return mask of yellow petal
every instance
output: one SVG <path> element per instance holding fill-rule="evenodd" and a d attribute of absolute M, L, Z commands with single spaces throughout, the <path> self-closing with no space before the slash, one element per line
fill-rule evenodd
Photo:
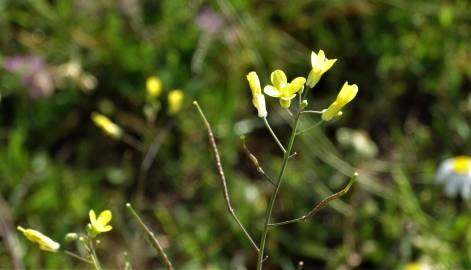
<path fill-rule="evenodd" d="M 170 114 L 174 114 L 179 112 L 183 104 L 184 96 L 184 94 L 182 90 L 178 89 L 173 89 L 175 90 L 171 90 L 168 95 L 168 111 Z"/>
<path fill-rule="evenodd" d="M 327 60 L 324 64 L 323 69 L 322 67 L 322 72 L 324 73 L 332 67 L 333 65 L 337 60 L 338 59 L 330 59 L 332 60 Z"/>
<path fill-rule="evenodd" d="M 264 87 L 264 93 L 269 96 L 274 97 L 276 98 L 281 96 L 281 94 L 279 90 L 273 86 L 269 85 L 268 85 Z"/>
<path fill-rule="evenodd" d="M 266 107 L 265 98 L 263 94 L 258 94 L 254 96 L 252 100 L 253 104 L 256 108 L 258 112 L 258 116 L 262 118 L 267 116 L 267 112 Z"/>
<path fill-rule="evenodd" d="M 122 131 L 120 127 L 111 121 L 107 116 L 94 112 L 91 114 L 91 118 L 95 125 L 97 126 L 106 134 L 114 138 L 118 138 L 122 135 Z"/>
<path fill-rule="evenodd" d="M 287 79 L 286 75 L 283 71 L 278 69 L 278 70 L 273 71 L 271 74 L 271 81 L 274 87 L 281 89 L 285 87 L 287 84 Z"/>
<path fill-rule="evenodd" d="M 56 252 L 60 249 L 60 244 L 52 240 L 52 239 L 38 231 L 31 229 L 25 229 L 19 226 L 18 225 L 18 230 L 22 232 L 26 238 L 32 242 L 36 243 L 41 250 L 43 250 L 51 252 Z"/>
<path fill-rule="evenodd" d="M 314 67 L 318 66 L 318 62 L 319 63 L 321 59 L 320 58 L 321 52 L 323 56 L 324 54 L 323 50 L 319 50 L 319 52 L 317 55 L 313 50 L 311 53 L 311 63 L 312 67 Z"/>
<path fill-rule="evenodd" d="M 349 85 L 348 82 L 345 82 L 345 83 L 342 87 L 337 97 L 336 102 L 342 107 L 344 106 L 352 100 L 354 99 L 358 91 L 358 86 L 355 84 Z"/>
<path fill-rule="evenodd" d="M 106 225 L 108 226 L 103 226 L 105 227 L 101 228 L 101 232 L 107 232 L 112 230 L 112 226 L 110 225 Z"/>
<path fill-rule="evenodd" d="M 261 94 L 261 88 L 259 78 L 256 72 L 252 71 L 253 72 L 248 73 L 246 77 L 249 83 L 252 93 L 255 97 L 256 94 Z"/>
<path fill-rule="evenodd" d="M 106 210 L 102 212 L 101 213 L 98 218 L 97 223 L 104 226 L 105 225 L 110 222 L 112 218 L 112 214 L 111 211 L 107 210 Z"/>
<path fill-rule="evenodd" d="M 90 221 L 92 225 L 96 223 L 96 215 L 93 209 L 89 211 L 89 215 Z"/>
<path fill-rule="evenodd" d="M 146 81 L 146 90 L 149 96 L 153 97 L 157 97 L 160 95 L 162 87 L 162 83 L 160 79 L 159 78 L 155 76 L 150 76 L 152 77 L 148 77 Z"/>
<path fill-rule="evenodd" d="M 301 90 L 304 85 L 306 81 L 307 80 L 303 77 L 296 77 L 289 85 L 288 90 L 288 94 L 294 94 Z"/>
<path fill-rule="evenodd" d="M 327 121 L 329 121 L 336 116 L 337 116 L 343 106 L 338 106 L 340 105 L 336 103 L 338 102 L 334 102 L 323 112 L 322 116 L 322 120 Z"/>

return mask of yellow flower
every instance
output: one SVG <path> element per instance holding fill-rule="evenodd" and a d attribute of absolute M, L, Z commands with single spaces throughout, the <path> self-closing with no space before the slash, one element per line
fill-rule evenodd
<path fill-rule="evenodd" d="M 417 262 L 412 262 L 414 263 L 409 263 L 405 266 L 405 270 L 431 270 L 431 266 L 425 263 Z"/>
<path fill-rule="evenodd" d="M 175 90 L 171 90 L 168 95 L 168 111 L 170 114 L 174 114 L 179 112 L 181 108 L 183 103 L 184 95 L 182 90 L 177 89 Z"/>
<path fill-rule="evenodd" d="M 162 88 L 162 84 L 161 80 L 158 77 L 154 76 L 150 76 L 152 77 L 148 77 L 146 81 L 146 90 L 149 97 L 155 98 L 159 96 L 161 92 Z"/>
<path fill-rule="evenodd" d="M 256 72 L 252 71 L 246 75 L 246 77 L 249 83 L 250 88 L 252 92 L 252 102 L 255 108 L 257 109 L 259 117 L 263 118 L 267 116 L 267 112 L 266 107 L 265 98 L 261 91 L 261 88 L 259 78 Z"/>
<path fill-rule="evenodd" d="M 303 89 L 303 86 L 306 81 L 305 77 L 298 77 L 293 80 L 289 83 L 287 82 L 287 78 L 285 74 L 282 70 L 276 70 L 271 73 L 271 79 L 272 85 L 268 85 L 264 87 L 264 93 L 272 97 L 280 98 L 280 105 L 284 108 L 289 108 L 291 101 L 296 95 L 296 93 Z"/>
<path fill-rule="evenodd" d="M 40 249 L 45 251 L 52 252 L 56 252 L 60 249 L 60 244 L 54 241 L 40 232 L 32 229 L 25 229 L 18 225 L 17 229 L 23 233 L 26 238 L 32 242 L 37 243 Z"/>
<path fill-rule="evenodd" d="M 311 88 L 313 88 L 317 83 L 320 79 L 323 74 L 330 69 L 337 60 L 338 59 L 327 59 L 323 50 L 319 50 L 318 54 L 314 53 L 314 51 L 312 51 L 311 56 L 311 62 L 312 68 L 308 76 L 307 82 L 306 84 Z"/>
<path fill-rule="evenodd" d="M 100 114 L 96 112 L 91 113 L 91 118 L 95 125 L 97 126 L 106 134 L 114 138 L 119 138 L 121 137 L 123 132 L 119 126 L 112 122 L 109 118 L 104 115 Z"/>
<path fill-rule="evenodd" d="M 112 215 L 111 211 L 107 210 L 104 211 L 100 213 L 100 214 L 97 219 L 94 210 L 90 210 L 89 213 L 90 222 L 88 226 L 90 230 L 91 237 L 95 237 L 97 235 L 101 233 L 110 231 L 112 230 L 112 226 L 107 224 L 112 220 Z"/>
<path fill-rule="evenodd" d="M 349 85 L 347 81 L 345 83 L 341 89 L 335 101 L 325 110 L 324 111 L 322 115 L 322 119 L 325 121 L 329 121 L 330 120 L 334 117 L 340 114 L 341 114 L 341 109 L 352 100 L 354 99 L 358 91 L 358 86 L 355 84 Z"/>

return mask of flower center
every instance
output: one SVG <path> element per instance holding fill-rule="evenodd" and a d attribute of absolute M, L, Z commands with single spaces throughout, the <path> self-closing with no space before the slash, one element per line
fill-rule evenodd
<path fill-rule="evenodd" d="M 469 172 L 470 166 L 470 158 L 466 156 L 459 156 L 455 158 L 454 158 L 452 162 L 453 164 L 453 171 L 458 174 L 465 174 Z"/>

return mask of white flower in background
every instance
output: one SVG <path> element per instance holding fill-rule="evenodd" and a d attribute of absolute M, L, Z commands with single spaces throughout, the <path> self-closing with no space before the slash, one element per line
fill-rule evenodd
<path fill-rule="evenodd" d="M 459 156 L 450 158 L 443 161 L 440 165 L 437 171 L 436 178 L 437 182 L 445 186 L 444 191 L 447 196 L 453 198 L 459 195 L 466 199 L 471 195 L 471 157 L 467 156 Z"/>

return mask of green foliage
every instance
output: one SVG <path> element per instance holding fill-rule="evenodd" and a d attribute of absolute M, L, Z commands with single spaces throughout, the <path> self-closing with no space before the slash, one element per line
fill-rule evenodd
<path fill-rule="evenodd" d="M 226 211 L 205 131 L 190 102 L 195 99 L 200 102 L 214 128 L 234 205 L 241 220 L 254 235 L 259 235 L 272 187 L 254 171 L 239 142 L 239 135 L 246 134 L 248 146 L 271 175 L 278 171 L 282 161 L 279 150 L 256 117 L 245 76 L 249 70 L 258 70 L 264 86 L 270 70 L 281 68 L 288 71 L 291 78 L 308 70 L 310 50 L 324 49 L 328 55 L 340 59 L 319 83 L 309 101 L 313 106 L 326 107 L 345 80 L 359 84 L 359 94 L 340 119 L 301 135 L 294 148 L 301 153 L 290 164 L 274 216 L 277 221 L 301 216 L 323 198 L 342 188 L 352 171 L 359 170 L 361 177 L 348 195 L 332 203 L 312 219 L 272 231 L 268 240 L 269 259 L 267 269 L 294 269 L 301 259 L 307 268 L 344 269 L 400 269 L 410 262 L 422 259 L 447 269 L 469 269 L 471 265 L 470 202 L 461 199 L 451 200 L 434 183 L 435 166 L 443 159 L 471 149 L 471 96 L 469 92 L 471 73 L 469 1 L 384 1 L 380 0 L 292 1 L 190 1 L 178 0 L 144 1 L 0 0 L 0 63 L 3 67 L 12 56 L 30 55 L 42 58 L 54 85 L 54 93 L 41 98 L 31 98 L 32 84 L 25 82 L 22 74 L 0 68 L 0 192 L 11 212 L 12 224 L 37 228 L 71 250 L 77 248 L 61 239 L 67 232 L 84 230 L 89 209 L 113 210 L 113 230 L 98 248 L 99 257 L 107 268 L 123 268 L 125 250 L 135 268 L 163 266 L 141 234 L 137 234 L 124 208 L 125 201 L 133 202 L 163 242 L 177 269 L 236 269 L 242 266 L 252 269 L 256 262 L 256 254 Z M 102 134 L 89 118 L 93 110 L 106 114 L 148 150 L 157 138 L 158 148 L 144 176 L 139 174 L 146 152 Z M 20 238 L 26 268 L 84 268 L 83 263 L 64 255 L 41 252 Z M 161 107 L 154 122 L 148 121 L 143 111 L 146 101 L 145 80 L 155 74 L 162 80 Z M 185 92 L 183 110 L 177 115 L 167 115 L 167 93 L 177 87 Z M 269 117 L 280 138 L 287 141 L 285 113 L 276 111 L 277 100 L 266 103 L 272 112 Z M 223 24 L 214 34 L 198 25 L 198 17 L 210 6 Z M 82 72 L 80 76 L 59 77 L 65 63 L 77 62 Z M 10 259 L 4 238 L 0 238 L 0 265 L 10 267 Z M 365 144 L 354 144 L 359 136 L 377 151 L 365 151 Z M 86 74 L 96 79 L 97 87 L 86 87 Z M 301 130 L 316 123 L 315 118 L 301 121 Z M 138 193 L 140 177 L 145 182 L 143 195 Z"/>

